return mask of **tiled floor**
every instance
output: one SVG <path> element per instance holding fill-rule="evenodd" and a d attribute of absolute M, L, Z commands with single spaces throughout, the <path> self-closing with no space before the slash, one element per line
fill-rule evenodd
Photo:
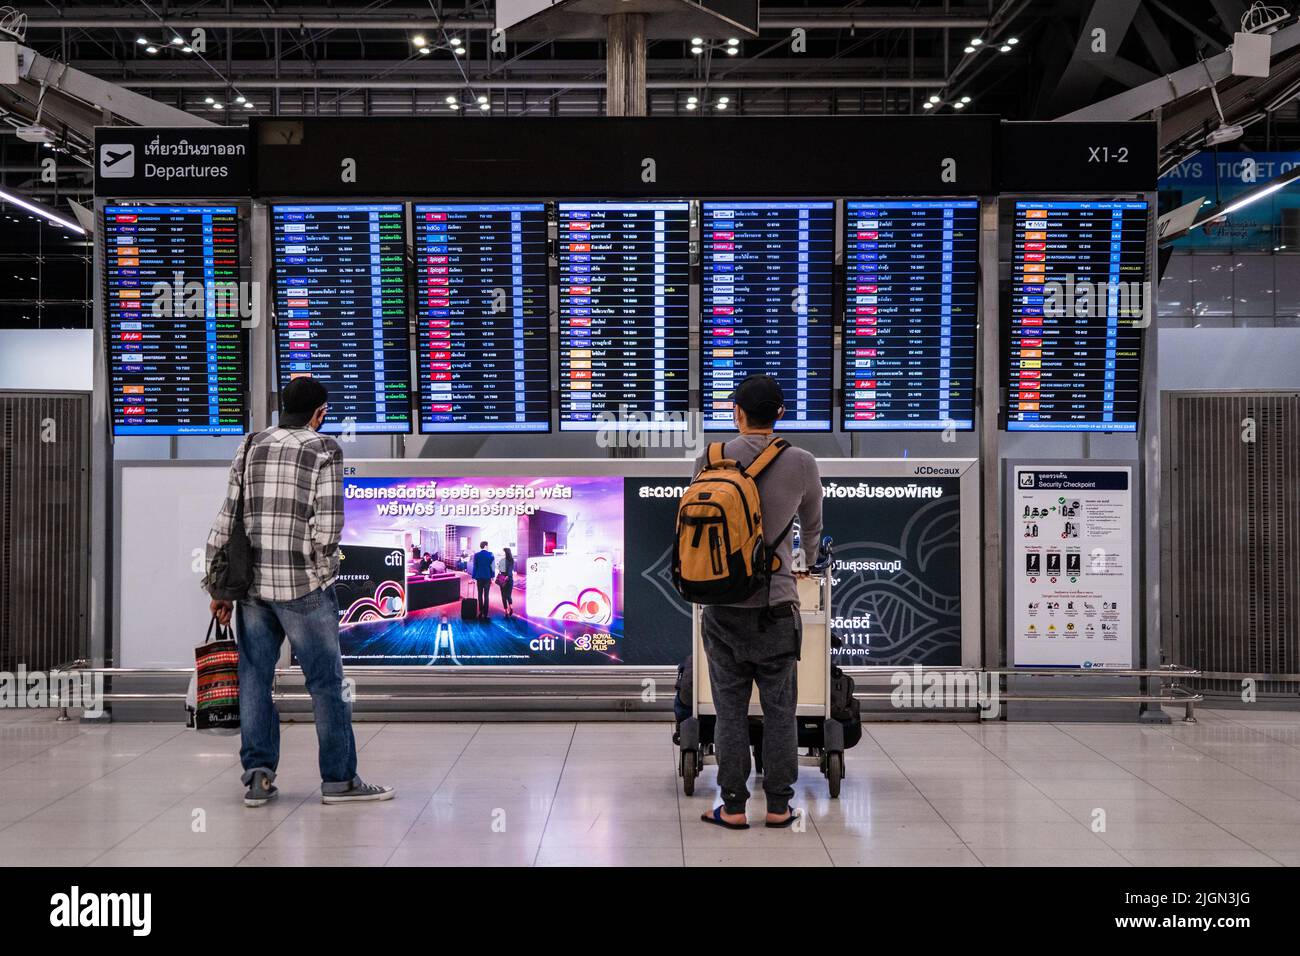
<path fill-rule="evenodd" d="M 707 767 L 693 799 L 681 795 L 668 724 L 572 723 L 358 723 L 362 776 L 399 788 L 391 803 L 328 807 L 318 803 L 313 726 L 285 726 L 280 800 L 264 809 L 242 807 L 234 739 L 205 737 L 171 724 L 80 725 L 54 722 L 50 712 L 0 712 L 0 865 L 571 865 L 1300 865 L 1300 713 L 1202 710 L 1197 725 L 871 723 L 861 744 L 850 752 L 842 797 L 832 802 L 815 767 L 802 767 L 796 803 L 809 813 L 806 830 L 728 832 L 697 821 L 714 799 L 714 767 Z M 761 791 L 750 808 L 755 820 L 762 811 Z"/>

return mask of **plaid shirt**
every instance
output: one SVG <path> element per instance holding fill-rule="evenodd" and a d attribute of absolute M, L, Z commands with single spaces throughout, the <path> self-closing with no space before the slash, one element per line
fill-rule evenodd
<path fill-rule="evenodd" d="M 307 428 L 275 428 L 244 437 L 232 463 L 226 496 L 210 532 L 205 553 L 209 571 L 213 554 L 227 542 L 237 507 L 247 453 L 247 487 L 244 498 L 244 525 L 254 553 L 254 571 L 249 596 L 268 601 L 292 601 L 333 583 L 338 574 L 338 547 L 343 524 L 342 451 L 335 441 Z"/>

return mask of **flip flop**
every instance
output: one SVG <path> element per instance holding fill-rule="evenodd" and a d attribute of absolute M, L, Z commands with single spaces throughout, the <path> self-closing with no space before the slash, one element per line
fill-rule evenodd
<path fill-rule="evenodd" d="M 721 805 L 714 808 L 711 813 L 706 813 L 701 815 L 701 821 L 731 830 L 746 830 L 750 828 L 749 823 L 738 824 L 729 822 L 722 820 L 721 815 L 724 809 Z"/>
<path fill-rule="evenodd" d="M 788 828 L 792 826 L 795 820 L 799 819 L 802 815 L 802 810 L 795 808 L 790 808 L 790 816 L 780 823 L 765 822 L 765 828 L 778 829 Z"/>

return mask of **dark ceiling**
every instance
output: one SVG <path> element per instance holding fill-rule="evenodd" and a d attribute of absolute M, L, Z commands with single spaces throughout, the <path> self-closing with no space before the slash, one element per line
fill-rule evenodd
<path fill-rule="evenodd" d="M 1013 118 L 1053 118 L 1223 51 L 1248 4 L 1239 0 L 1005 0 L 832 5 L 781 0 L 762 5 L 759 37 L 743 39 L 733 56 L 724 37 L 693 53 L 691 39 L 650 41 L 648 52 L 648 111 L 653 115 L 727 115 L 939 113 L 961 108 Z M 591 40 L 515 41 L 506 32 L 503 49 L 492 50 L 493 4 L 484 1 L 454 6 L 405 0 L 311 4 L 242 0 L 47 2 L 20 6 L 29 18 L 26 44 L 37 52 L 215 123 L 243 123 L 250 115 L 462 115 L 469 119 L 524 115 L 595 115 L 604 111 L 604 43 Z M 41 149 L 0 134 L 2 181 L 41 194 L 81 190 L 83 171 L 69 167 L 54 186 L 35 181 Z M 1106 73 L 1080 67 L 1075 51 L 1083 25 L 1102 10 L 1117 25 L 1119 49 Z M 1233 147 L 1282 148 L 1300 142 L 1294 102 L 1255 126 Z M 203 48 L 187 50 L 197 25 L 203 30 Z M 792 31 L 807 30 L 806 49 L 795 49 Z"/>

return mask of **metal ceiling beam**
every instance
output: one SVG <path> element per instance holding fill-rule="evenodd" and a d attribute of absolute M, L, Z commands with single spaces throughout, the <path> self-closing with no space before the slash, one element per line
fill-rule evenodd
<path fill-rule="evenodd" d="M 1088 102 L 1093 98 L 1104 77 L 1109 74 L 1140 5 L 1138 0 L 1094 0 L 1081 28 L 1069 61 L 1062 72 L 1046 108 L 1047 113 L 1057 113 L 1068 107 Z M 1093 52 L 1094 32 L 1099 29 L 1106 38 L 1104 53 Z M 1150 78 L 1144 76 L 1138 82 Z"/>
<path fill-rule="evenodd" d="M 336 80 L 352 76 L 391 79 L 405 78 L 437 78 L 443 75 L 463 76 L 462 63 L 453 60 L 377 61 L 331 59 L 317 62 L 305 60 L 234 60 L 221 63 L 224 71 L 238 79 L 238 84 L 254 81 L 260 76 L 279 78 L 315 78 L 325 75 Z M 797 61 L 754 58 L 727 61 L 728 75 L 733 71 L 751 77 L 797 73 L 826 77 L 871 75 L 888 79 L 892 68 L 903 79 L 899 61 L 880 58 L 841 60 L 829 58 L 801 58 Z M 134 62 L 126 64 L 108 60 L 82 61 L 78 67 L 114 83 L 165 85 L 174 80 L 194 78 L 218 85 L 224 82 L 203 63 L 192 60 L 169 62 Z M 487 71 L 482 78 L 497 76 L 523 78 L 532 76 L 593 78 L 606 69 L 603 60 L 520 60 L 504 68 L 498 63 L 475 65 Z M 649 59 L 647 73 L 667 78 L 694 75 L 698 64 L 692 59 Z M 936 57 L 916 60 L 916 71 L 922 79 L 941 80 L 942 61 Z"/>
<path fill-rule="evenodd" d="M 434 79 L 296 78 L 244 78 L 237 84 L 242 93 L 265 90 L 457 90 L 471 86 L 505 90 L 605 89 L 605 79 L 515 79 L 480 76 Z M 943 86 L 944 78 L 828 78 L 816 79 L 750 78 L 734 79 L 729 78 L 701 78 L 653 79 L 647 81 L 648 89 L 693 89 L 705 85 L 731 89 L 908 89 L 937 90 Z M 222 86 L 219 81 L 209 80 L 132 79 L 120 82 L 122 87 L 134 89 L 194 89 L 211 90 Z"/>
<path fill-rule="evenodd" d="M 1151 6 L 1159 10 L 1191 33 L 1216 50 L 1221 52 L 1226 48 L 1222 42 L 1182 16 L 1168 5 L 1160 0 L 1149 0 Z"/>
<path fill-rule="evenodd" d="M 1146 6 L 1141 6 L 1134 15 L 1133 25 L 1150 56 L 1160 71 L 1167 73 L 1174 72 L 1179 68 L 1179 64 L 1165 35 Z"/>
<path fill-rule="evenodd" d="M 1210 0 L 1220 20 L 1222 30 L 1230 38 L 1238 31 L 1242 16 L 1246 11 L 1248 4 L 1239 0 Z"/>
<path fill-rule="evenodd" d="M 253 15 L 196 13 L 192 16 L 171 16 L 151 17 L 141 12 L 130 11 L 121 15 L 67 16 L 29 16 L 27 23 L 28 34 L 38 30 L 87 29 L 161 29 L 179 32 L 197 27 L 207 29 L 252 29 L 282 31 L 326 30 L 374 31 L 429 30 L 444 27 L 458 30 L 490 32 L 496 26 L 492 19 L 440 19 L 432 12 L 413 11 L 403 16 L 330 16 L 317 13 L 289 17 L 281 14 Z"/>
<path fill-rule="evenodd" d="M 490 32 L 496 28 L 494 18 L 440 18 L 433 11 L 417 9 L 390 10 L 378 15 L 328 15 L 313 10 L 291 15 L 281 12 L 262 14 L 196 12 L 191 15 L 150 16 L 144 10 L 129 10 L 116 14 L 104 11 L 91 15 L 52 16 L 29 14 L 27 23 L 29 35 L 34 30 L 160 28 L 179 31 L 196 27 L 208 29 L 315 30 L 393 31 L 434 29 L 440 26 L 450 29 Z M 760 26 L 766 29 L 947 29 L 981 29 L 989 23 L 988 17 L 958 13 L 919 13 L 915 10 L 855 12 L 838 8 L 785 8 L 760 11 Z"/>
<path fill-rule="evenodd" d="M 1231 77 L 1232 55 L 1230 51 L 1215 55 L 1197 63 L 1091 105 L 1071 112 L 1058 119 L 1070 121 L 1122 121 L 1140 118 L 1159 108 L 1209 88 L 1212 79 L 1216 84 Z M 1285 27 L 1272 35 L 1272 54 L 1274 61 L 1287 52 L 1300 47 L 1300 22 Z"/>
<path fill-rule="evenodd" d="M 72 133 L 87 139 L 92 138 L 95 125 L 109 125 L 115 119 L 131 125 L 164 127 L 210 125 L 209 121 L 161 103 L 112 82 L 50 59 L 26 47 L 19 46 L 19 82 L 0 87 L 0 104 L 34 122 L 39 114 L 41 124 L 48 128 Z"/>
<path fill-rule="evenodd" d="M 797 8 L 783 9 L 765 9 L 760 6 L 760 29 L 901 29 L 982 29 L 989 24 L 989 17 L 956 13 L 941 13 L 920 14 L 914 9 L 890 13 L 879 10 L 871 10 L 858 13 L 852 9 L 829 12 L 821 10 Z"/>

